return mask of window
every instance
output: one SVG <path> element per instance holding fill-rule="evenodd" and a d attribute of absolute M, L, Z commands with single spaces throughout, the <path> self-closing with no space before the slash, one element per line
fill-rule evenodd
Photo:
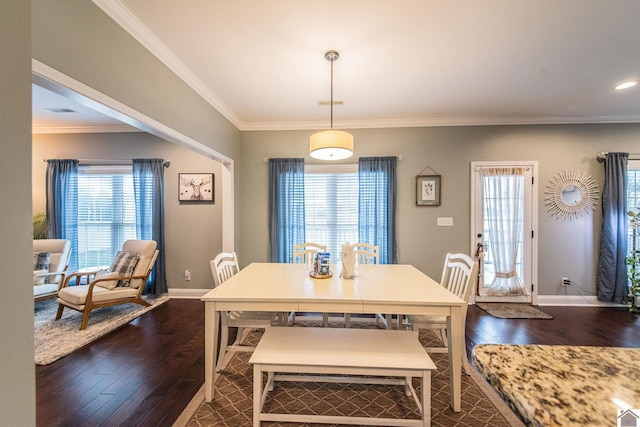
<path fill-rule="evenodd" d="M 305 165 L 305 241 L 327 245 L 327 250 L 330 254 L 332 263 L 339 263 L 342 250 L 341 244 L 354 243 L 358 241 L 358 165 Z"/>
<path fill-rule="evenodd" d="M 115 254 L 120 250 L 124 242 L 129 239 L 136 239 L 136 213 L 134 195 L 134 190 L 131 166 L 79 166 L 78 171 L 78 267 L 110 266 Z"/>

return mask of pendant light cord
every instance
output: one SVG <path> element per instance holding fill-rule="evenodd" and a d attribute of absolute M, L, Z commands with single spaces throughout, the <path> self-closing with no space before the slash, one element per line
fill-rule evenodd
<path fill-rule="evenodd" d="M 332 58 L 330 61 L 331 65 L 330 90 L 330 128 L 333 129 L 333 66 L 335 59 Z"/>

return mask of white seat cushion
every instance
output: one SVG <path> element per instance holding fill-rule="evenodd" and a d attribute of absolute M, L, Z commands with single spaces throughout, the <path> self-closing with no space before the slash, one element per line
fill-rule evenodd
<path fill-rule="evenodd" d="M 136 296 L 138 290 L 127 287 L 118 287 L 112 290 L 96 286 L 93 288 L 93 302 L 101 302 L 123 298 L 132 298 Z M 61 302 L 67 302 L 79 306 L 85 305 L 89 285 L 80 285 L 78 286 L 71 286 L 61 289 L 58 294 L 58 300 L 64 300 Z"/>

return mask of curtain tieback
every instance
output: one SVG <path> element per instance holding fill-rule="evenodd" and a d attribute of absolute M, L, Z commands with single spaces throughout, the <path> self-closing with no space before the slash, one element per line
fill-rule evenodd
<path fill-rule="evenodd" d="M 514 270 L 504 273 L 500 272 L 496 272 L 495 274 L 495 277 L 500 278 L 510 278 L 516 276 L 516 271 Z"/>

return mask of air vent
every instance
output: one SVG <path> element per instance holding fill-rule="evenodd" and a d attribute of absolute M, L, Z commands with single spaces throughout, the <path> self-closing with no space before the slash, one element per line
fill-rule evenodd
<path fill-rule="evenodd" d="M 47 110 L 56 113 L 74 113 L 77 111 L 67 108 L 44 108 Z"/>

